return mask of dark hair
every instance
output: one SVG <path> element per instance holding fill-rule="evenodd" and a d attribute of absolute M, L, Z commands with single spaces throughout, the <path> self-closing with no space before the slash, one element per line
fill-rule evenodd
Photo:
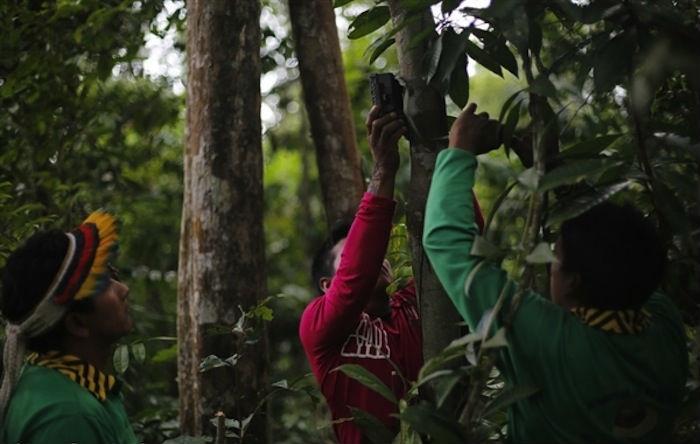
<path fill-rule="evenodd" d="M 60 230 L 51 230 L 37 233 L 31 237 L 11 254 L 2 272 L 2 295 L 0 303 L 0 309 L 5 317 L 13 323 L 19 323 L 27 317 L 42 299 L 52 282 L 61 265 L 67 251 L 69 241 L 67 236 Z M 28 348 L 35 351 L 43 352 L 60 347 L 65 334 L 63 323 L 59 322 L 55 327 L 39 336 L 29 339 Z M 70 311 L 89 312 L 94 308 L 93 302 L 90 298 L 70 304 Z"/>
<path fill-rule="evenodd" d="M 316 253 L 313 259 L 311 273 L 312 287 L 320 294 L 324 294 L 319 285 L 319 280 L 325 276 L 334 276 L 335 272 L 333 265 L 335 258 L 330 252 L 339 241 L 347 237 L 351 226 L 350 222 L 344 221 L 339 221 L 334 224 L 331 229 L 328 237 L 323 243 Z"/>
<path fill-rule="evenodd" d="M 563 223 L 561 227 L 560 238 L 563 255 L 562 270 L 569 272 L 578 272 L 581 276 L 584 296 L 586 300 L 581 302 L 591 307 L 606 309 L 628 309 L 641 307 L 659 285 L 666 267 L 666 255 L 656 230 L 649 220 L 630 205 L 621 206 L 606 202 L 598 205 L 578 216 Z"/>

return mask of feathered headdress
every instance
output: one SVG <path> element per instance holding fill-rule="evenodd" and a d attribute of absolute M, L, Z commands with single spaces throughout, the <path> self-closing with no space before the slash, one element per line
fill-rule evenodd
<path fill-rule="evenodd" d="M 0 391 L 0 425 L 4 417 L 4 412 L 17 379 L 24 355 L 26 339 L 38 336 L 49 330 L 63 317 L 72 302 L 100 294 L 108 285 L 111 273 L 108 266 L 117 254 L 119 222 L 113 214 L 104 210 L 99 210 L 89 215 L 79 227 L 65 234 L 69 240 L 69 246 L 63 261 L 52 282 L 44 295 L 33 311 L 22 321 L 18 323 L 8 322 L 6 328 L 6 339 L 3 354 L 3 361 L 5 370 Z"/>

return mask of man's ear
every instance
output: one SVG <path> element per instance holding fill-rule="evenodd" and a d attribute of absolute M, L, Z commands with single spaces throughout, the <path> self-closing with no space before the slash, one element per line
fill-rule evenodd
<path fill-rule="evenodd" d="M 332 279 L 332 277 L 324 276 L 319 279 L 318 285 L 323 294 L 324 293 L 326 292 L 330 286 Z"/>
<path fill-rule="evenodd" d="M 68 313 L 65 317 L 63 321 L 66 329 L 68 333 L 76 337 L 82 338 L 86 338 L 90 336 L 90 331 L 86 323 L 79 313 Z"/>

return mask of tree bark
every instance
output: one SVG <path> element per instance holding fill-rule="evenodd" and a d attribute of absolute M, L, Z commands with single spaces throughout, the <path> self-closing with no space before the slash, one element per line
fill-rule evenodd
<path fill-rule="evenodd" d="M 306 106 L 315 147 L 323 202 L 328 226 L 339 220 L 352 220 L 364 190 L 360 161 L 348 93 L 346 88 L 343 65 L 333 8 L 331 0 L 289 0 L 290 16 Z"/>
<path fill-rule="evenodd" d="M 448 132 L 444 97 L 423 80 L 421 68 L 423 57 L 427 50 L 428 40 L 409 49 L 411 39 L 427 27 L 434 28 L 435 24 L 429 9 L 426 8 L 419 19 L 411 23 L 397 33 L 396 41 L 399 61 L 399 74 L 406 84 L 405 111 L 408 119 L 414 123 L 410 127 L 410 143 L 411 174 L 407 205 L 407 221 L 414 273 L 420 301 L 423 339 L 423 352 L 425 361 L 442 351 L 449 342 L 459 336 L 459 315 L 446 294 L 425 256 L 422 245 L 422 237 L 425 207 L 436 156 L 440 149 L 445 147 L 442 140 Z M 400 5 L 400 0 L 388 0 L 394 26 L 400 25 L 407 13 Z"/>
<path fill-rule="evenodd" d="M 219 409 L 229 418 L 241 420 L 253 412 L 264 388 L 267 369 L 267 342 L 264 327 L 256 326 L 255 333 L 259 340 L 253 347 L 231 334 L 213 336 L 208 330 L 214 326 L 233 326 L 241 314 L 240 308 L 247 310 L 264 298 L 266 292 L 263 223 L 262 155 L 260 110 L 260 2 L 248 0 L 189 0 L 188 5 L 188 31 L 187 54 L 188 79 L 184 163 L 184 189 L 178 276 L 178 381 L 180 396 L 180 419 L 183 433 L 189 435 L 214 434 L 210 420 Z M 236 353 L 242 355 L 234 367 L 223 367 L 200 374 L 199 365 L 203 357 L 214 354 L 224 359 Z M 266 442 L 266 416 L 260 412 L 253 418 L 246 435 L 246 442 Z"/>

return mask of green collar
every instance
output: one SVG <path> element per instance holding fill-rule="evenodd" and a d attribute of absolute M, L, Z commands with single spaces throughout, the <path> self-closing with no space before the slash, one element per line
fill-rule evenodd
<path fill-rule="evenodd" d="M 651 324 L 651 316 L 649 312 L 643 309 L 613 310 L 606 310 L 594 308 L 580 307 L 576 307 L 569 310 L 585 324 L 605 331 L 620 334 L 624 334 L 639 335 Z"/>
<path fill-rule="evenodd" d="M 104 373 L 92 365 L 85 362 L 75 356 L 61 353 L 57 351 L 50 351 L 45 354 L 31 353 L 27 358 L 27 363 L 54 369 L 67 376 L 94 395 L 99 401 L 105 401 L 108 392 L 112 390 L 117 382 L 114 376 Z"/>

